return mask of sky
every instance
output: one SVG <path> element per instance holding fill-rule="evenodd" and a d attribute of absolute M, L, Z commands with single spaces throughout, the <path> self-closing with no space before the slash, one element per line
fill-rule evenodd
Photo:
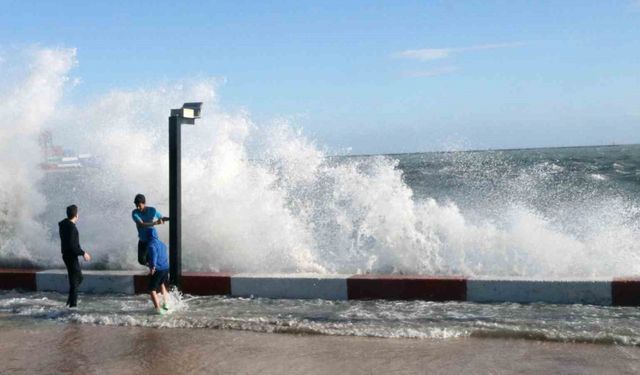
<path fill-rule="evenodd" d="M 640 5 L 640 0 L 600 1 L 581 0 L 535 1 L 216 1 L 0 1 L 0 53 L 33 46 L 77 48 L 78 64 L 72 74 L 78 82 L 66 99 L 79 104 L 116 89 L 134 89 L 189 79 L 215 79 L 220 105 L 230 111 L 247 111 L 256 123 L 266 123 L 282 118 L 304 129 L 305 134 L 333 151 L 357 153 L 391 153 L 462 149 L 510 148 L 629 143 L 640 143 Z"/>

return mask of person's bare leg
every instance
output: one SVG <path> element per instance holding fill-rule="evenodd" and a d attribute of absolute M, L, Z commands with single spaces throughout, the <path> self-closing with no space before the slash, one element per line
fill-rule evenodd
<path fill-rule="evenodd" d="M 159 300 L 157 294 L 155 290 L 153 291 L 150 292 L 150 293 L 153 304 L 156 310 L 160 308 Z"/>
<path fill-rule="evenodd" d="M 164 283 L 162 283 L 161 286 L 161 290 L 163 297 L 163 304 L 164 306 L 168 306 L 168 302 L 169 298 L 167 289 Z"/>

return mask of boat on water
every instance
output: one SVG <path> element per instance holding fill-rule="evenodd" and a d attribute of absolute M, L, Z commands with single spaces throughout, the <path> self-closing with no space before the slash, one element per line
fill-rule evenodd
<path fill-rule="evenodd" d="M 78 153 L 70 149 L 65 149 L 58 145 L 54 145 L 52 141 L 52 134 L 48 131 L 44 131 L 40 137 L 40 144 L 43 156 L 43 160 L 40 164 L 40 168 L 48 172 L 76 170 L 91 167 L 97 167 L 96 159 L 92 154 L 86 153 Z"/>
<path fill-rule="evenodd" d="M 43 170 L 48 171 L 59 171 L 74 170 L 81 169 L 89 167 L 95 167 L 96 165 L 95 157 L 90 154 L 79 154 L 74 156 L 48 157 L 47 160 L 40 165 Z"/>

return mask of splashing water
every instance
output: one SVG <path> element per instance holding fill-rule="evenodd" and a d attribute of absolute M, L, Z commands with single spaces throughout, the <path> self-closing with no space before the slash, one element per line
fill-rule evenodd
<path fill-rule="evenodd" d="M 155 315 L 148 296 L 100 295 L 80 295 L 80 309 L 69 309 L 64 306 L 65 296 L 55 293 L 19 293 L 2 291 L 0 295 L 0 314 L 10 314 L 8 318 L 0 319 L 0 327 L 28 325 L 32 330 L 43 324 L 72 323 L 135 327 L 217 329 L 226 329 L 273 333 L 281 333 L 431 339 L 444 339 L 462 337 L 514 338 L 564 342 L 578 342 L 640 346 L 639 310 L 634 307 L 537 304 L 478 304 L 462 302 L 439 303 L 423 301 L 342 301 L 253 299 L 213 296 L 185 298 L 173 291 L 169 314 L 162 316 Z"/>
<path fill-rule="evenodd" d="M 28 51 L 31 61 L 25 73 L 14 67 L 24 56 L 17 56 L 12 59 L 6 59 L 0 69 L 5 82 L 10 83 L 7 73 L 25 76 L 24 80 L 14 85 L 8 84 L 0 88 L 0 137 L 0 257 L 25 260 L 34 259 L 34 255 L 39 254 L 47 247 L 46 229 L 43 224 L 35 219 L 45 205 L 45 198 L 37 188 L 37 181 L 42 178 L 42 172 L 36 167 L 40 160 L 37 140 L 44 123 L 51 117 L 60 98 L 67 78 L 67 74 L 75 62 L 75 50 L 44 49 Z M 6 69 L 5 65 L 9 65 L 12 69 Z"/>
<path fill-rule="evenodd" d="M 638 148 L 627 148 L 619 155 L 607 151 L 579 156 L 580 151 L 548 151 L 544 156 L 532 151 L 457 153 L 354 157 L 331 157 L 296 128 L 286 124 L 264 126 L 253 123 L 248 113 L 227 113 L 217 105 L 215 81 L 202 81 L 130 91 L 113 91 L 79 106 L 60 104 L 76 59 L 74 50 L 37 50 L 29 57 L 33 62 L 14 86 L 2 92 L 0 135 L 0 258 L 5 263 L 29 262 L 42 266 L 61 266 L 56 224 L 63 216 L 66 204 L 79 204 L 81 242 L 95 257 L 94 267 L 130 268 L 136 265 L 136 232 L 130 216 L 134 194 L 144 192 L 149 204 L 168 214 L 167 110 L 187 101 L 203 100 L 206 104 L 202 119 L 196 126 L 183 128 L 183 258 L 186 269 L 249 272 L 366 272 L 483 275 L 517 275 L 551 277 L 628 275 L 639 272 L 638 201 L 636 162 L 640 160 Z M 42 173 L 36 136 L 44 129 L 51 129 L 58 142 L 98 156 L 99 166 L 66 173 Z M 601 162 L 610 164 L 608 170 L 594 170 Z M 158 228 L 165 242 L 169 228 Z"/>

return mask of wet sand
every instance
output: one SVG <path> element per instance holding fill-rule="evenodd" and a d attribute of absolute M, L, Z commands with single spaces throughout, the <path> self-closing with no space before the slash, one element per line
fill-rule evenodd
<path fill-rule="evenodd" d="M 573 344 L 501 339 L 458 339 L 436 340 L 394 339 L 253 333 L 249 332 L 206 329 L 169 329 L 103 326 L 71 324 L 4 326 L 0 331 L 0 374 L 279 374 L 532 374 L 640 374 L 640 348 L 589 344 Z"/>

